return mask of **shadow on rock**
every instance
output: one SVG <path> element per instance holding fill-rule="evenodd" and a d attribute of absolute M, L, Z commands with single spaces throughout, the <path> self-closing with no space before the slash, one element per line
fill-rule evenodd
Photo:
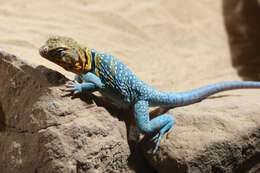
<path fill-rule="evenodd" d="M 140 146 L 144 143 L 139 141 L 140 132 L 134 119 L 133 111 L 133 107 L 127 108 L 120 108 L 113 104 L 111 100 L 105 97 L 101 96 L 97 96 L 93 94 L 89 94 L 87 95 L 83 95 L 79 98 L 89 104 L 93 103 L 93 100 L 97 106 L 104 107 L 110 114 L 111 115 L 119 119 L 119 121 L 124 121 L 127 131 L 127 140 L 131 153 L 128 159 L 128 165 L 138 173 L 139 172 L 146 172 L 155 173 L 155 171 L 151 168 L 149 164 L 146 160 L 141 148 L 143 148 Z"/>
<path fill-rule="evenodd" d="M 259 47 L 260 43 L 260 24 L 259 20 L 260 16 L 260 3 L 256 0 L 222 0 L 223 8 L 223 12 L 224 20 L 228 36 L 232 61 L 233 66 L 237 69 L 239 75 L 245 80 L 260 80 L 260 51 Z"/>
<path fill-rule="evenodd" d="M 0 103 L 0 132 L 5 130 L 5 120 L 6 122 L 5 118 L 5 114 L 3 110 L 1 102 Z"/>
<path fill-rule="evenodd" d="M 65 77 L 65 76 L 58 72 L 41 65 L 39 66 L 37 66 L 36 69 L 37 70 L 45 76 L 49 83 L 50 84 L 53 86 L 56 86 L 64 84 L 68 81 L 70 80 Z"/>

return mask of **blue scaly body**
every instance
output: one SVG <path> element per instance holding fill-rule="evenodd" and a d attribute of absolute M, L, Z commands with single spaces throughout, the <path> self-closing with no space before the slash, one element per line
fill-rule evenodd
<path fill-rule="evenodd" d="M 260 88 L 260 82 L 246 81 L 223 82 L 210 85 L 190 91 L 186 92 L 172 93 L 174 92 L 161 92 L 146 84 L 138 78 L 118 59 L 108 54 L 99 52 L 93 49 L 89 49 L 78 44 L 75 40 L 65 37 L 53 37 L 48 40 L 45 45 L 40 48 L 40 54 L 44 57 L 54 62 L 69 71 L 71 71 L 77 74 L 75 78 L 78 82 L 74 82 L 66 85 L 67 89 L 65 91 L 74 93 L 91 92 L 98 91 L 103 95 L 111 99 L 119 106 L 125 107 L 134 106 L 134 115 L 141 131 L 146 134 L 152 134 L 154 135 L 153 139 L 157 139 L 156 145 L 153 151 L 154 153 L 158 148 L 159 144 L 164 134 L 172 129 L 174 125 L 174 118 L 168 114 L 163 114 L 151 120 L 149 116 L 149 106 L 159 106 L 172 108 L 176 107 L 189 105 L 200 101 L 215 93 L 228 90 L 247 88 Z M 79 83 L 82 79 L 83 83 Z"/>
<path fill-rule="evenodd" d="M 237 82 L 223 82 L 203 87 L 192 91 L 179 93 L 165 92 L 161 92 L 144 83 L 125 65 L 121 61 L 110 55 L 105 53 L 101 53 L 99 58 L 100 64 L 96 66 L 98 71 L 98 75 L 92 72 L 87 73 L 74 78 L 81 78 L 84 82 L 84 84 L 79 84 L 86 93 L 90 91 L 89 85 L 91 85 L 103 95 L 111 99 L 119 106 L 126 107 L 134 105 L 134 114 L 139 126 L 140 130 L 145 133 L 157 133 L 154 138 L 158 138 L 154 152 L 156 152 L 161 139 L 164 133 L 172 129 L 174 124 L 174 119 L 171 115 L 165 114 L 159 116 L 151 120 L 149 117 L 149 107 L 156 106 L 170 107 L 172 108 L 192 104 L 200 101 L 211 95 L 221 91 L 244 88 L 260 88 L 260 83 L 258 82 L 243 81 Z M 96 50 L 92 50 L 96 55 Z"/>

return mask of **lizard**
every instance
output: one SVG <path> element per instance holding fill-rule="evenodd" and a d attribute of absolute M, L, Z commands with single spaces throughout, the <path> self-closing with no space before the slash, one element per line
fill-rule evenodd
<path fill-rule="evenodd" d="M 133 113 L 140 131 L 145 134 L 151 135 L 151 139 L 156 141 L 153 153 L 157 151 L 160 142 L 165 133 L 167 133 L 171 131 L 175 123 L 173 116 L 166 114 L 162 114 L 152 119 L 149 116 L 149 107 L 158 106 L 168 108 L 172 108 L 189 105 L 199 102 L 216 93 L 227 90 L 247 88 L 260 88 L 260 82 L 254 81 L 239 81 L 221 82 L 213 84 L 189 91 L 183 92 L 164 92 L 153 88 L 141 80 L 125 65 L 121 61 L 110 54 L 101 52 L 82 45 L 72 38 L 63 36 L 52 36 L 40 47 L 39 52 L 42 57 L 60 66 L 66 70 L 75 74 L 75 79 L 66 84 L 63 91 L 73 95 L 85 93 L 91 93 L 95 91 L 99 91 L 104 96 L 112 100 L 117 106 L 124 107 L 133 107 Z"/>

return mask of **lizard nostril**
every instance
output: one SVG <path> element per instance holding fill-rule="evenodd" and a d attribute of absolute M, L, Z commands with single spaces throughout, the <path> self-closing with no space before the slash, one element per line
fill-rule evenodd
<path fill-rule="evenodd" d="M 46 46 L 41 46 L 39 50 L 40 55 L 42 56 L 46 55 L 48 51 L 48 47 Z"/>

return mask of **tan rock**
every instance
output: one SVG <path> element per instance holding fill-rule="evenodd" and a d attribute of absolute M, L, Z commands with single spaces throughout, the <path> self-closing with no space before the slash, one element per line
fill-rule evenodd
<path fill-rule="evenodd" d="M 259 57 L 260 55 L 259 49 L 260 39 L 260 35 L 259 31 L 260 27 L 259 19 L 260 15 L 260 7 L 259 3 L 260 1 L 256 0 L 229 0 L 227 1 L 223 0 L 222 7 L 223 5 L 223 13 L 225 24 L 227 30 L 229 41 L 231 53 L 232 63 L 237 69 L 239 74 L 245 79 L 249 80 L 260 80 L 260 75 L 259 71 L 260 61 Z"/>
<path fill-rule="evenodd" d="M 59 71 L 72 79 L 72 75 L 61 68 L 41 58 L 37 50 L 45 39 L 51 34 L 70 36 L 76 39 L 85 45 L 111 54 L 121 59 L 140 78 L 157 89 L 168 91 L 185 91 L 216 82 L 246 79 L 259 80 L 259 12 L 256 0 L 230 0 L 214 1 L 210 0 L 192 1 L 168 0 L 152 1 L 114 1 L 110 3 L 103 1 L 90 1 L 86 3 L 81 0 L 69 1 L 38 1 L 25 0 L 16 2 L 8 1 L 1 3 L 1 34 L 0 46 L 21 56 L 27 61 L 34 64 L 40 64 Z M 8 59 L 0 62 L 1 66 L 0 70 L 0 122 L 1 126 L 0 139 L 0 172 L 120 172 L 131 172 L 130 167 L 135 171 L 148 172 L 141 152 L 136 149 L 136 128 L 125 124 L 121 120 L 131 116 L 127 111 L 115 110 L 89 105 L 79 99 L 61 98 L 56 86 L 66 80 L 56 72 L 49 71 L 42 67 L 35 69 L 18 61 L 7 60 L 12 58 L 1 52 Z M 260 161 L 259 154 L 259 90 L 237 90 L 219 94 L 198 104 L 168 111 L 176 118 L 176 125 L 168 138 L 164 137 L 158 152 L 154 155 L 148 154 L 154 146 L 149 142 L 140 143 L 148 149 L 146 156 L 151 165 L 159 172 L 260 172 L 258 166 Z M 99 103 L 106 107 L 107 103 Z"/>
<path fill-rule="evenodd" d="M 237 90 L 223 93 L 205 100 L 197 104 L 186 107 L 174 109 L 168 112 L 176 117 L 176 124 L 174 130 L 167 135 L 162 141 L 158 151 L 155 155 L 151 154 L 152 149 L 150 144 L 146 144 L 149 148 L 147 158 L 156 169 L 159 172 L 245 172 L 255 172 L 260 171 L 260 161 L 259 153 L 260 151 L 260 100 L 258 90 Z"/>
<path fill-rule="evenodd" d="M 131 113 L 127 113 L 122 110 L 115 110 L 90 105 L 80 99 L 73 99 L 66 97 L 61 97 L 61 93 L 58 89 L 67 79 L 60 74 L 42 67 L 34 68 L 19 60 L 14 56 L 1 50 L 0 57 L 1 81 L 0 98 L 1 107 L 0 112 L 0 153 L 0 171 L 5 172 L 111 172 L 125 172 L 152 171 L 147 165 L 141 153 L 136 153 L 139 149 L 133 148 L 134 144 L 130 142 L 138 137 L 132 131 L 123 116 L 130 117 Z M 146 157 L 158 172 L 251 172 L 259 172 L 260 132 L 260 118 L 259 114 L 260 100 L 258 96 L 259 90 L 237 90 L 218 94 L 197 104 L 186 107 L 173 109 L 168 112 L 176 117 L 176 125 L 174 129 L 168 136 L 164 137 L 156 154 L 149 154 L 153 148 L 153 143 L 144 140 L 141 144 L 146 150 Z M 128 126 L 126 131 L 124 122 L 112 116 L 117 112 Z M 104 100 L 100 100 L 98 104 L 105 105 Z M 130 153 L 129 144 L 132 151 Z M 128 138 L 126 132 L 128 130 Z"/>
<path fill-rule="evenodd" d="M 1 173 L 30 172 L 58 172 L 62 173 L 83 172 L 134 172 L 134 170 L 151 170 L 148 166 L 141 162 L 137 163 L 139 159 L 134 155 L 130 153 L 124 122 L 110 115 L 104 108 L 90 105 L 79 99 L 73 99 L 66 97 L 61 97 L 60 86 L 53 86 L 64 83 L 66 78 L 57 72 L 53 72 L 42 67 L 36 69 L 26 64 L 19 60 L 14 56 L 0 50 L 0 122 L 1 126 L 0 137 L 0 167 Z M 133 158 L 131 162 L 130 157 Z"/>
<path fill-rule="evenodd" d="M 176 119 L 176 124 L 174 130 L 162 141 L 158 153 L 151 155 L 151 144 L 147 143 L 145 149 L 146 157 L 158 172 L 248 172 L 255 173 L 260 172 L 260 107 L 259 90 L 252 90 L 237 90 L 220 93 L 195 105 L 174 109 L 169 111 Z M 186 89 L 192 89 L 218 81 L 241 80 L 240 78 L 248 80 L 259 80 L 259 44 L 260 38 L 259 30 L 260 26 L 258 20 L 260 16 L 260 12 L 259 1 L 255 0 L 250 1 L 246 0 L 223 0 L 221 4 L 223 15 L 224 24 L 212 15 L 207 17 L 209 26 L 214 25 L 214 29 L 218 30 L 216 33 L 226 33 L 216 26 L 225 26 L 227 30 L 227 39 L 223 37 L 219 40 L 214 32 L 210 34 L 215 42 L 224 47 L 211 50 L 208 56 L 204 55 L 199 56 L 198 62 L 194 61 L 194 69 L 189 67 L 187 62 L 179 69 L 186 72 L 188 79 L 182 76 L 181 86 L 177 87 L 179 91 L 185 91 Z M 225 51 L 230 48 L 232 64 L 229 64 L 230 60 Z M 197 25 L 204 28 L 204 32 L 208 32 L 208 27 L 201 23 Z M 221 58 L 216 55 L 221 52 L 226 54 L 225 58 Z M 206 37 L 201 36 L 200 40 L 206 40 Z M 191 7 L 189 3 L 184 9 Z M 235 72 L 234 69 L 238 70 L 238 76 Z M 205 44 L 203 50 L 205 50 L 207 45 Z M 194 50 L 195 54 L 199 50 Z M 189 43 L 194 41 L 190 39 Z M 216 15 L 220 13 L 216 11 Z M 190 82 L 190 86 L 186 85 Z M 201 68 L 203 73 L 199 70 Z"/>

